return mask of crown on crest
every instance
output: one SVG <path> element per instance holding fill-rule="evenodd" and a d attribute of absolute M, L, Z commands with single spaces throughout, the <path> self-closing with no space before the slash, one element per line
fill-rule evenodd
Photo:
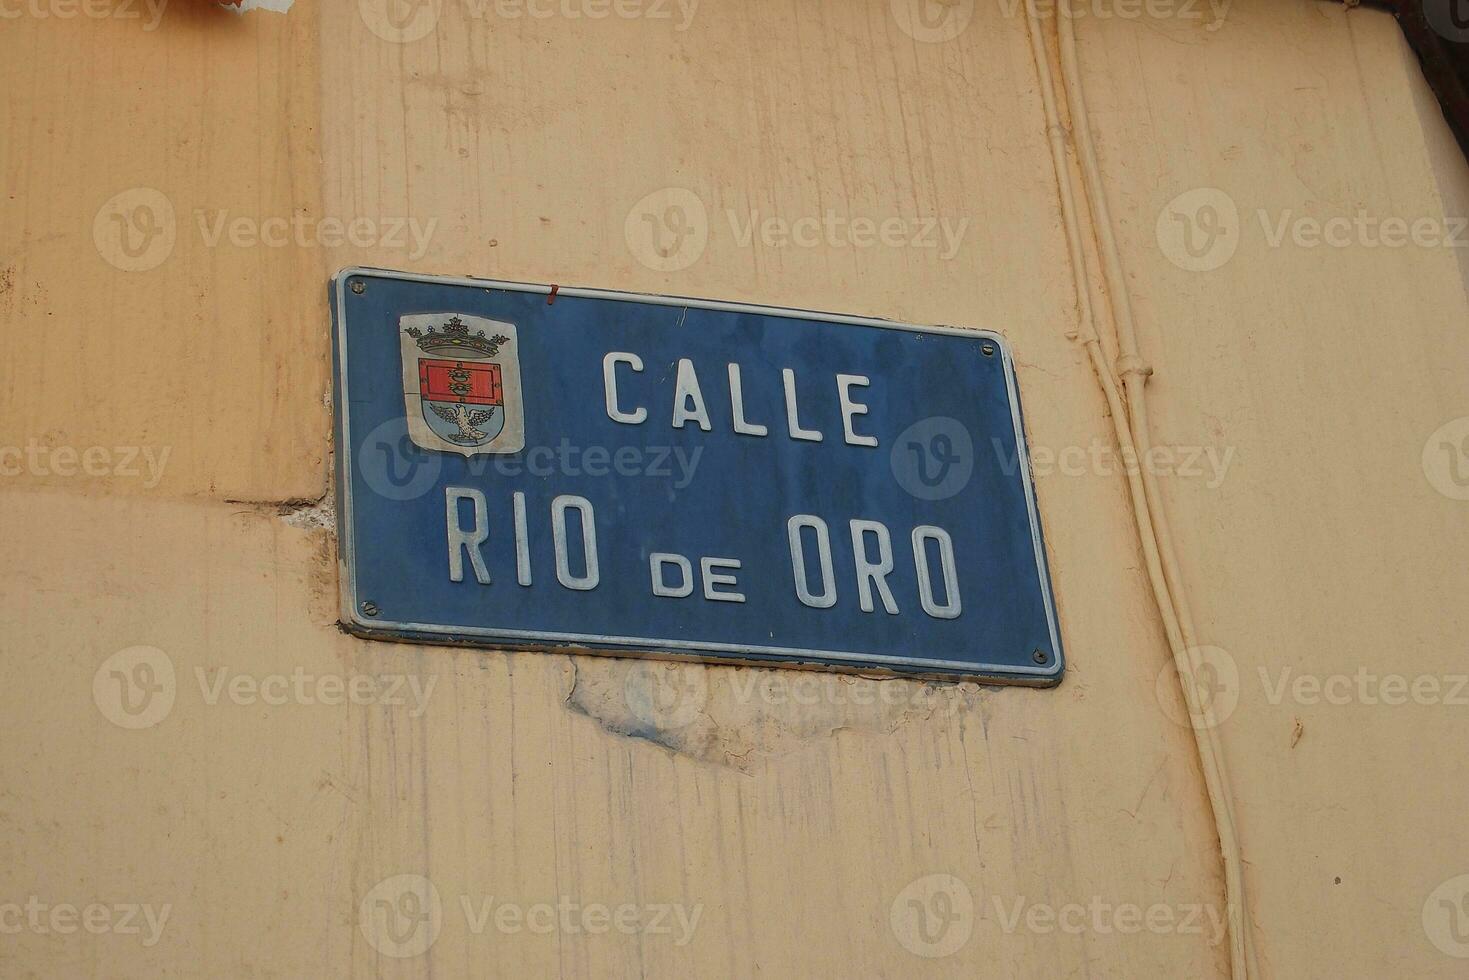
<path fill-rule="evenodd" d="M 424 332 L 415 327 L 408 327 L 405 332 L 416 340 L 419 348 L 428 353 L 476 356 L 493 356 L 497 354 L 501 346 L 509 341 L 508 337 L 498 334 L 487 338 L 482 330 L 471 333 L 468 326 L 458 315 L 451 317 L 442 327 Z"/>

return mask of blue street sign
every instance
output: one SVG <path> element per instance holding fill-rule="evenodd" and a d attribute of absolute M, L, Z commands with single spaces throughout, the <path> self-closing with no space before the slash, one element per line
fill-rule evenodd
<path fill-rule="evenodd" d="M 994 333 L 685 299 L 348 268 L 333 279 L 338 518 L 344 626 L 355 634 L 384 639 L 800 665 L 1047 685 L 1060 681 L 1063 663 L 1009 351 Z"/>

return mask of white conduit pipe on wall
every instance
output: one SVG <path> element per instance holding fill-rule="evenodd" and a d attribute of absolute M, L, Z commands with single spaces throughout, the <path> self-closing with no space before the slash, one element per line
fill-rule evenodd
<path fill-rule="evenodd" d="M 1073 140 L 1085 182 L 1085 194 L 1107 285 L 1107 302 L 1117 328 L 1117 367 L 1127 399 L 1125 408 L 1116 378 L 1107 364 L 1096 329 L 1073 176 L 1066 156 L 1066 131 L 1061 122 L 1048 46 L 1034 5 L 1027 5 L 1029 37 L 1038 73 L 1074 278 L 1079 321 L 1075 337 L 1086 349 L 1108 404 L 1120 452 L 1143 460 L 1150 446 L 1145 385 L 1151 370 L 1139 353 L 1133 317 L 1093 142 L 1076 53 L 1074 28 L 1069 17 L 1057 17 L 1062 77 L 1073 130 Z M 1241 854 L 1222 746 L 1201 699 L 1191 650 L 1197 641 L 1171 533 L 1154 475 L 1143 466 L 1128 469 L 1129 492 L 1147 571 L 1191 718 L 1203 721 L 1194 725 L 1195 741 L 1219 841 L 1223 865 L 1229 927 L 1231 975 L 1238 980 L 1259 976 L 1246 913 Z"/>

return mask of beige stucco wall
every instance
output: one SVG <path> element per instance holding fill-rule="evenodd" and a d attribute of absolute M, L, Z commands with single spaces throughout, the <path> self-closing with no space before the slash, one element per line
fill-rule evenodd
<path fill-rule="evenodd" d="M 1167 647 L 1144 575 L 1124 479 L 1115 467 L 1037 465 L 1037 486 L 1070 666 L 1054 692 L 886 682 L 880 704 L 857 704 L 848 680 L 799 700 L 750 692 L 786 673 L 367 643 L 337 631 L 333 536 L 310 503 L 327 492 L 330 461 L 326 276 L 352 264 L 693 295 L 1000 330 L 1014 343 L 1031 444 L 1054 451 L 1110 444 L 1112 428 L 1089 363 L 1072 341 L 1072 279 L 1025 18 L 996 0 L 956 4 L 957 37 L 915 39 L 887 0 L 709 0 L 635 18 L 507 17 L 463 0 L 442 0 L 428 35 L 392 44 L 376 0 L 323 0 L 241 17 L 175 0 L 151 29 L 149 8 L 103 7 L 66 19 L 51 0 L 0 25 L 0 421 L 0 523 L 0 971 L 8 976 L 311 975 L 352 970 L 389 975 L 1196 976 L 1228 969 L 1211 926 L 1118 932 L 1106 909 L 1160 907 L 1176 921 L 1224 903 L 1216 840 L 1192 741 L 1164 675 Z M 1152 382 L 1155 441 L 1217 452 L 1229 467 L 1162 478 L 1203 643 L 1223 650 L 1220 701 L 1261 969 L 1276 977 L 1459 976 L 1451 933 L 1423 907 L 1442 882 L 1469 871 L 1464 752 L 1469 706 L 1444 703 L 1464 667 L 1469 513 L 1429 436 L 1469 411 L 1463 248 L 1271 245 L 1266 227 L 1300 216 L 1435 219 L 1463 213 L 1466 167 L 1390 18 L 1305 0 L 1236 0 L 1224 16 L 1081 19 L 1083 77 Z M 740 243 L 728 211 L 740 216 L 938 217 L 963 230 L 957 249 Z M 698 923 L 682 933 L 474 928 L 482 903 L 675 904 Z M 443 901 L 435 942 L 422 955 L 392 958 L 360 926 L 381 880 L 423 874 Z M 697 195 L 708 245 L 686 268 L 657 272 L 625 225 L 637 202 L 666 187 Z M 213 239 L 220 216 L 283 219 L 433 223 L 427 246 Z M 333 705 L 211 694 L 220 677 L 293 677 L 407 677 L 425 701 Z M 1439 703 L 1307 702 L 1289 683 L 1363 671 L 1440 679 Z M 64 934 L 22 908 L 33 897 L 47 906 L 134 903 L 170 911 L 155 941 L 114 928 Z M 911 883 L 937 873 L 959 879 L 975 906 L 944 934 L 963 946 L 926 945 L 904 916 Z M 1234 237 L 1187 269 L 1164 205 L 1199 187 L 1181 206 L 1232 203 Z M 126 729 L 108 658 L 142 644 L 171 700 Z M 1016 907 L 1089 907 L 1069 932 L 1006 922 Z M 647 718 L 649 698 L 673 683 L 700 695 L 693 713 Z M 123 250 L 114 213 L 159 231 Z M 107 448 L 76 474 L 57 448 Z"/>

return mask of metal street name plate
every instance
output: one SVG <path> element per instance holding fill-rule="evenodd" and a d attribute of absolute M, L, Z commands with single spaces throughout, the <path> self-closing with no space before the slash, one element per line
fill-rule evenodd
<path fill-rule="evenodd" d="M 635 654 L 1052 684 L 1062 676 L 1062 657 L 1009 352 L 997 334 L 714 302 L 349 268 L 332 280 L 342 624 L 357 635 L 415 641 Z"/>

